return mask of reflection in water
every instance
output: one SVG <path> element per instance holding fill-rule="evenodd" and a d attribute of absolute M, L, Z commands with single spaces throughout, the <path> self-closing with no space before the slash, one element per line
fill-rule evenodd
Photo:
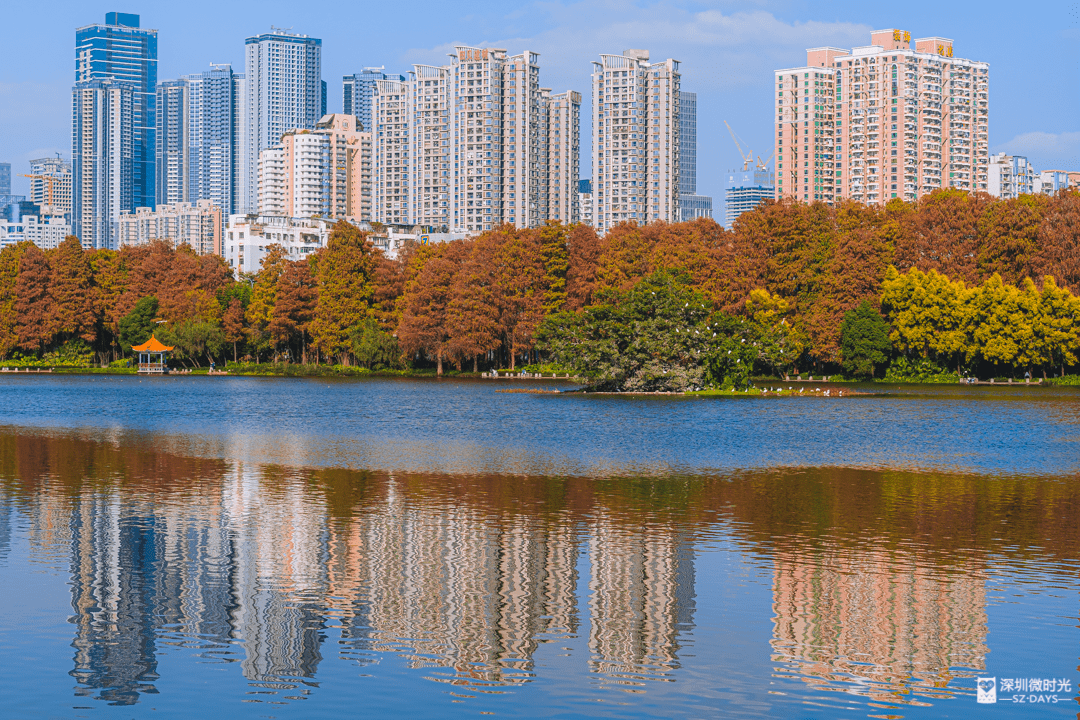
<path fill-rule="evenodd" d="M 588 658 L 571 659 L 596 687 L 648 693 L 660 681 L 677 682 L 693 638 L 702 588 L 695 557 L 723 537 L 766 563 L 773 577 L 771 659 L 784 677 L 866 698 L 868 702 L 918 704 L 952 696 L 956 680 L 986 668 L 985 556 L 1009 548 L 1039 545 L 1043 554 L 1076 557 L 1079 489 L 1067 483 L 837 470 L 788 471 L 721 478 L 607 479 L 405 475 L 268 467 L 167 455 L 131 437 L 103 443 L 63 434 L 0 435 L 0 553 L 9 546 L 12 525 L 24 525 L 32 555 L 70 568 L 76 694 L 128 705 L 157 690 L 159 654 L 169 648 L 195 649 L 206 662 L 237 663 L 256 697 L 293 700 L 316 691 L 320 667 L 332 658 L 370 668 L 389 653 L 423 677 L 462 692 L 499 692 L 531 682 L 541 672 L 536 659 L 541 645 L 587 640 Z"/>
<path fill-rule="evenodd" d="M 908 553 L 869 548 L 833 547 L 813 553 L 782 551 L 775 554 L 773 660 L 786 664 L 788 671 L 819 687 L 834 687 L 882 702 L 926 704 L 907 696 L 940 697 L 955 677 L 976 677 L 976 670 L 985 670 L 987 622 L 984 574 L 976 567 L 954 567 L 948 573 L 923 564 Z"/>

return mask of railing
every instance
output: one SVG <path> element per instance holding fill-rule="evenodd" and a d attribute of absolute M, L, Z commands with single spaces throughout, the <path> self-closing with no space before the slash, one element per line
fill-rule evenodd
<path fill-rule="evenodd" d="M 138 363 L 138 373 L 166 373 L 168 370 L 166 363 Z"/>

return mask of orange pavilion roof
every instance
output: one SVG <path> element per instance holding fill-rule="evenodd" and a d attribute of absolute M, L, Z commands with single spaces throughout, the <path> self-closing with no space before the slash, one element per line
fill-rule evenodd
<path fill-rule="evenodd" d="M 164 345 L 152 335 L 151 339 L 141 345 L 131 347 L 133 351 L 142 352 L 158 352 L 171 351 L 173 347 Z"/>

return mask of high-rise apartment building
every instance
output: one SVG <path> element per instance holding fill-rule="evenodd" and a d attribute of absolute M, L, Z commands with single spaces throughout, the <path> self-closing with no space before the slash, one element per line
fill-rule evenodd
<path fill-rule="evenodd" d="M 605 232 L 621 222 L 634 221 L 642 224 L 655 221 L 679 221 L 681 77 L 679 61 L 671 59 L 655 63 L 650 63 L 648 50 L 627 50 L 621 55 L 601 55 L 601 61 L 593 63 L 592 85 L 593 101 L 592 134 L 592 152 L 594 204 L 597 230 Z"/>
<path fill-rule="evenodd" d="M 187 199 L 187 136 L 188 132 L 187 85 L 183 79 L 160 82 L 157 87 L 156 109 L 157 113 L 155 166 L 156 178 L 156 205 L 182 202 Z"/>
<path fill-rule="evenodd" d="M 90 25 L 76 29 L 75 66 L 75 83 L 110 78 L 130 84 L 132 88 L 132 125 L 133 129 L 131 173 L 132 179 L 131 206 L 126 211 L 137 206 L 153 207 L 156 199 L 155 186 L 157 54 L 157 30 L 140 29 L 140 15 L 108 11 L 104 24 Z"/>
<path fill-rule="evenodd" d="M 370 132 L 372 119 L 371 113 L 372 101 L 376 80 L 391 80 L 403 82 L 408 78 L 402 75 L 386 75 L 384 67 L 369 67 L 356 74 L 343 76 L 343 113 L 357 117 L 360 123 L 361 130 Z"/>
<path fill-rule="evenodd" d="M 11 195 L 11 167 L 10 163 L 0 163 L 0 195 Z"/>
<path fill-rule="evenodd" d="M 71 215 L 72 209 L 72 164 L 58 157 L 34 159 L 30 161 L 30 200 L 41 207 L 42 217 Z"/>
<path fill-rule="evenodd" d="M 580 222 L 580 208 L 577 189 L 580 161 L 580 124 L 581 94 L 576 91 L 567 91 L 558 95 L 551 95 L 549 90 L 543 89 L 541 95 L 545 110 L 544 121 L 547 127 L 546 158 L 547 176 L 546 193 L 542 193 L 542 200 L 547 199 L 546 216 L 572 223 Z"/>
<path fill-rule="evenodd" d="M 195 202 L 206 199 L 220 207 L 227 217 L 237 203 L 239 191 L 244 113 L 244 75 L 233 73 L 230 64 L 211 65 L 210 70 L 159 83 L 157 103 L 157 199 L 159 203 Z"/>
<path fill-rule="evenodd" d="M 890 29 L 872 32 L 871 45 L 848 50 L 826 47 L 808 49 L 807 66 L 775 71 L 776 119 L 777 197 L 831 203 L 847 198 L 870 204 L 882 204 L 894 198 L 910 201 L 943 187 L 971 191 L 988 191 L 988 64 L 954 57 L 952 40 L 934 37 L 915 39 L 913 48 L 909 32 Z"/>
<path fill-rule="evenodd" d="M 247 38 L 245 42 L 246 64 L 243 150 L 239 212 L 255 213 L 258 206 L 258 171 L 259 155 L 263 150 L 278 145 L 285 131 L 312 129 L 325 113 L 325 85 L 321 77 L 321 40 L 275 28 L 271 32 Z"/>
<path fill-rule="evenodd" d="M 406 81 L 377 80 L 372 100 L 373 192 L 373 220 L 385 223 L 426 225 L 454 232 L 480 232 L 509 222 L 520 227 L 535 227 L 550 219 L 568 222 L 574 220 L 573 197 L 580 152 L 580 96 L 574 92 L 554 96 L 539 86 L 539 55 L 528 51 L 510 57 L 504 49 L 458 46 L 447 66 L 416 65 Z"/>
<path fill-rule="evenodd" d="M 289 131 L 283 135 L 280 146 L 264 150 L 260 156 L 259 179 L 259 214 L 267 216 L 332 218 L 358 220 L 371 218 L 371 134 L 357 131 L 357 119 L 352 115 L 334 114 L 323 117 L 313 130 Z"/>
<path fill-rule="evenodd" d="M 135 141 L 134 119 L 135 109 L 135 90 L 131 84 L 111 79 L 79 81 L 73 88 L 72 188 L 72 229 L 86 248 L 116 249 L 118 245 L 118 222 L 121 214 L 131 212 L 133 206 L 134 178 L 133 170 Z"/>

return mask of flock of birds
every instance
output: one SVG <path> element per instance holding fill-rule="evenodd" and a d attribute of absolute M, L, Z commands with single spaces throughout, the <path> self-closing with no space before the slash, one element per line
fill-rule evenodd
<path fill-rule="evenodd" d="M 830 397 L 834 394 L 838 397 L 843 397 L 843 390 L 839 390 L 827 389 L 823 391 L 819 388 L 815 388 L 814 392 L 826 397 Z M 777 388 L 771 387 L 769 388 L 761 388 L 761 393 L 763 396 L 771 392 L 781 395 L 784 389 L 782 388 Z M 794 388 L 790 386 L 786 389 L 793 394 Z M 805 388 L 800 388 L 798 394 L 803 395 Z M 747 388 L 747 392 L 750 393 L 750 388 Z"/>

